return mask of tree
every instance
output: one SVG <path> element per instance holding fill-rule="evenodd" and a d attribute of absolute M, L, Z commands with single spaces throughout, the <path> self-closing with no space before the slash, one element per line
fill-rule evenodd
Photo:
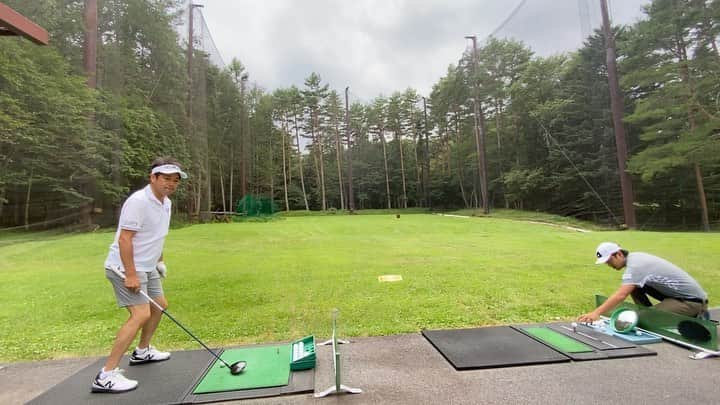
<path fill-rule="evenodd" d="M 497 177 L 493 180 L 502 193 L 504 171 L 506 166 L 506 162 L 512 158 L 503 151 L 503 145 L 507 142 L 502 139 L 511 135 L 505 133 L 506 109 L 512 102 L 509 91 L 527 66 L 532 57 L 532 52 L 526 45 L 514 40 L 499 40 L 491 36 L 479 51 L 478 61 L 479 67 L 479 72 L 483 94 L 485 98 L 484 103 L 488 106 L 487 111 L 488 118 L 494 121 L 495 127 L 496 149 L 492 150 L 492 144 L 488 145 L 490 152 L 489 157 L 496 157 L 493 166 L 497 167 Z M 506 209 L 510 205 L 506 197 L 504 203 Z"/>
<path fill-rule="evenodd" d="M 400 196 L 398 207 L 407 208 L 407 189 L 405 171 L 405 161 L 403 149 L 403 144 L 402 140 L 405 129 L 403 124 L 402 107 L 402 94 L 396 91 L 389 99 L 387 105 L 387 129 L 392 133 L 395 140 L 398 155 L 400 184 L 401 185 Z"/>
<path fill-rule="evenodd" d="M 368 123 L 370 127 L 370 132 L 381 146 L 383 159 L 385 184 L 385 192 L 388 209 L 392 208 L 390 188 L 390 177 L 388 168 L 387 147 L 385 133 L 387 122 L 387 100 L 382 97 L 377 97 L 373 102 L 372 106 L 368 110 Z"/>
<path fill-rule="evenodd" d="M 344 114 L 343 104 L 339 94 L 334 90 L 329 92 L 327 100 L 326 111 L 328 118 L 326 132 L 334 133 L 334 143 L 333 147 L 335 151 L 335 156 L 337 171 L 340 209 L 345 210 L 345 199 L 343 190 L 344 188 L 342 170 L 342 156 L 344 148 L 341 139 L 341 127 Z"/>
<path fill-rule="evenodd" d="M 314 159 L 316 170 L 317 187 L 320 192 L 320 198 L 321 206 L 323 211 L 327 210 L 327 204 L 325 184 L 324 161 L 322 121 L 322 110 L 328 96 L 328 84 L 321 84 L 321 79 L 319 75 L 314 72 L 305 79 L 305 90 L 301 91 L 304 107 L 307 114 L 305 128 L 310 134 L 311 143 L 309 146 Z"/>
<path fill-rule="evenodd" d="M 720 126 L 713 97 L 702 96 L 698 91 L 698 84 L 708 85 L 705 79 L 717 75 L 717 63 L 704 63 L 710 55 L 718 55 L 712 51 L 712 41 L 707 42 L 707 35 L 696 35 L 698 26 L 707 27 L 704 15 L 705 2 L 657 0 L 646 7 L 647 20 L 641 21 L 629 34 L 628 45 L 628 57 L 623 66 L 629 71 L 623 83 L 625 87 L 632 88 L 637 107 L 634 113 L 626 118 L 628 122 L 642 127 L 641 138 L 646 148 L 630 159 L 629 169 L 640 175 L 644 181 L 652 181 L 655 177 L 669 172 L 680 166 L 691 167 L 696 185 L 697 201 L 703 228 L 709 231 L 709 216 L 701 165 L 715 166 L 718 162 L 718 143 L 715 137 L 715 128 Z M 681 206 L 689 203 L 683 195 L 679 198 Z"/>
<path fill-rule="evenodd" d="M 0 117 L 0 213 L 4 213 L 6 205 L 14 210 L 7 215 L 0 215 L 6 225 L 12 226 L 20 223 L 28 227 L 31 223 L 44 221 L 48 226 L 55 223 L 54 219 L 67 215 L 69 209 L 72 214 L 64 220 L 76 219 L 80 208 L 92 202 L 97 195 L 112 195 L 115 189 L 104 179 L 102 168 L 107 167 L 107 161 L 103 159 L 104 144 L 101 139 L 94 139 L 86 124 L 86 117 L 95 107 L 94 95 L 85 85 L 84 77 L 76 75 L 54 48 L 39 48 L 27 42 L 4 40 L 0 52 Z M 96 189 L 85 189 L 89 179 L 98 179 Z"/>

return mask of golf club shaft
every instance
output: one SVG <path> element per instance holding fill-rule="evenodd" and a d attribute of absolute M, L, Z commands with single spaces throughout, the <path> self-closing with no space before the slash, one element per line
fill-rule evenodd
<path fill-rule="evenodd" d="M 164 308 L 155 301 L 150 297 L 140 288 L 139 293 L 149 300 L 150 303 L 152 304 L 171 320 L 199 343 L 219 361 L 227 367 L 232 368 L 229 364 L 223 360 L 212 350 L 189 330 L 185 327 L 177 320 Z M 124 280 L 126 279 L 125 275 L 117 269 L 113 268 L 111 270 Z"/>

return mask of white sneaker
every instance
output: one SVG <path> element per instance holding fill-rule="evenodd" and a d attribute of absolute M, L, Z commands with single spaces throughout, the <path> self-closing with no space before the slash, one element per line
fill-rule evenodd
<path fill-rule="evenodd" d="M 163 352 L 158 350 L 150 345 L 145 351 L 144 353 L 139 353 L 137 347 L 133 352 L 129 361 L 129 365 L 137 365 L 146 363 L 151 362 L 163 361 L 169 359 L 171 355 L 169 352 Z"/>
<path fill-rule="evenodd" d="M 117 368 L 105 373 L 105 377 L 101 378 L 102 372 L 98 373 L 93 382 L 91 391 L 98 393 L 119 393 L 134 390 L 138 385 L 137 381 L 128 379 L 122 374 L 124 370 Z"/>

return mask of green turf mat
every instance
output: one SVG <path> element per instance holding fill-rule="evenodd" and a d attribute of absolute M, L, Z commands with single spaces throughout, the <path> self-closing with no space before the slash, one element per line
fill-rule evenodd
<path fill-rule="evenodd" d="M 527 328 L 522 328 L 525 332 L 560 351 L 570 353 L 594 352 L 594 349 L 578 341 L 545 327 L 529 327 Z"/>
<path fill-rule="evenodd" d="M 289 381 L 291 348 L 289 344 L 265 346 L 225 350 L 220 357 L 229 364 L 241 360 L 248 362 L 244 373 L 237 375 L 232 375 L 229 370 L 217 360 L 196 387 L 193 393 L 198 394 L 227 391 L 272 387 L 287 385 Z"/>

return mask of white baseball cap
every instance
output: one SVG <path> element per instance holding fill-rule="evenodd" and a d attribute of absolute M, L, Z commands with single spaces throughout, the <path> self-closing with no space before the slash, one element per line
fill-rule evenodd
<path fill-rule="evenodd" d="M 151 174 L 155 174 L 159 173 L 166 174 L 179 174 L 182 179 L 186 179 L 188 178 L 187 174 L 180 169 L 180 167 L 174 164 L 165 164 L 153 168 L 151 171 Z"/>
<path fill-rule="evenodd" d="M 597 259 L 595 263 L 598 264 L 602 264 L 606 263 L 613 254 L 621 250 L 621 248 L 618 244 L 611 242 L 603 242 L 597 247 L 596 251 L 596 255 Z"/>

